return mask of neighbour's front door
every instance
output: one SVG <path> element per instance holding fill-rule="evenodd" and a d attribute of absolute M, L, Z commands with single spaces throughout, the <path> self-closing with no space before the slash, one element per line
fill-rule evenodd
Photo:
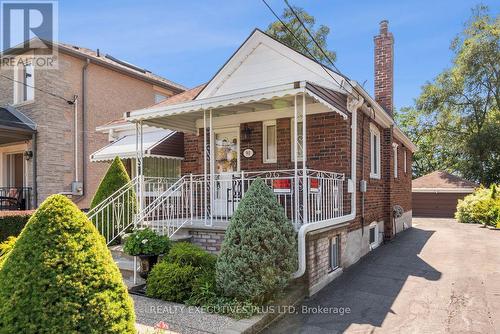
<path fill-rule="evenodd" d="M 235 192 L 233 178 L 234 175 L 239 169 L 238 163 L 239 159 L 239 129 L 223 129 L 214 131 L 214 151 L 216 180 L 214 185 L 214 206 L 213 213 L 215 217 L 230 217 L 236 208 L 239 199 L 235 197 Z"/>

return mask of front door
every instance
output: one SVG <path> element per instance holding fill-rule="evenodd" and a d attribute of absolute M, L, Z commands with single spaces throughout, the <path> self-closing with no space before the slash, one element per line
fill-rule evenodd
<path fill-rule="evenodd" d="M 239 199 L 236 198 L 234 181 L 235 177 L 235 173 L 239 171 L 239 129 L 222 129 L 214 131 L 214 147 L 215 169 L 214 200 L 214 207 L 213 212 L 215 217 L 225 218 L 230 217 L 236 208 Z"/>

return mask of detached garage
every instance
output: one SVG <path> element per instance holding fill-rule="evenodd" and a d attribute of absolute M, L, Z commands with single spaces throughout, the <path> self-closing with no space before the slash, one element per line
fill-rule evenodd
<path fill-rule="evenodd" d="M 442 171 L 436 171 L 423 176 L 412 181 L 412 194 L 413 216 L 420 217 L 453 218 L 456 210 L 458 200 L 473 192 L 478 185 L 472 182 Z"/>

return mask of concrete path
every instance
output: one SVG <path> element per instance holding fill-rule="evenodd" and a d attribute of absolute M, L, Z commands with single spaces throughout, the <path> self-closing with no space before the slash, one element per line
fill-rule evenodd
<path fill-rule="evenodd" d="M 377 249 L 350 268 L 338 279 L 298 307 L 297 314 L 288 315 L 270 326 L 264 333 L 405 333 L 500 333 L 500 232 L 481 228 L 476 225 L 467 225 L 444 219 L 414 219 L 414 228 L 401 233 L 395 240 Z"/>

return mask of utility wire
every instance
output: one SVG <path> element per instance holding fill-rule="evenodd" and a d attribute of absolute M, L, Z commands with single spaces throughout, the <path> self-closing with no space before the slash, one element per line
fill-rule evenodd
<path fill-rule="evenodd" d="M 270 6 L 266 1 L 267 0 L 262 0 L 263 2 L 276 18 L 283 26 L 294 38 L 304 50 L 308 53 L 310 57 L 320 65 L 323 69 L 339 86 L 342 89 L 347 93 L 351 95 L 354 98 L 356 98 L 353 94 L 346 90 L 341 83 L 338 82 L 338 81 L 322 63 L 318 60 L 316 58 L 309 50 L 298 38 L 294 33 L 283 21 Z"/>
<path fill-rule="evenodd" d="M 68 104 L 72 104 L 75 102 L 71 100 L 69 100 L 59 95 L 44 90 L 27 84 L 27 83 L 13 79 L 9 77 L 2 74 L 0 74 L 0 76 L 11 81 L 22 84 L 27 87 L 32 88 L 36 90 L 52 96 L 56 98 L 61 99 L 68 103 Z"/>
<path fill-rule="evenodd" d="M 321 52 L 323 55 L 329 62 L 337 72 L 342 73 L 326 53 L 320 45 L 316 40 L 309 30 L 300 18 L 299 16 L 293 8 L 289 3 L 288 0 L 284 0 L 285 3 L 297 19 L 301 25 L 315 44 Z M 351 84 L 349 80 L 344 80 L 352 87 L 350 88 L 355 89 L 353 85 Z"/>

